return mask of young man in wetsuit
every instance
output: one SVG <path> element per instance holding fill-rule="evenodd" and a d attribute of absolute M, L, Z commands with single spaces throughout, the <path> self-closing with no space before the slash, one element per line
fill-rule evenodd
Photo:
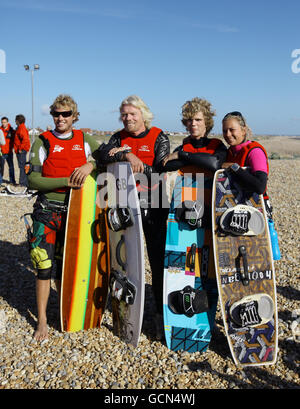
<path fill-rule="evenodd" d="M 76 103 L 69 95 L 59 95 L 50 107 L 50 111 L 56 128 L 52 131 L 46 131 L 35 140 L 30 153 L 29 189 L 39 190 L 32 217 L 33 221 L 33 233 L 30 242 L 30 254 L 33 265 L 37 271 L 36 292 L 38 315 L 37 328 L 34 335 L 35 340 L 42 341 L 48 337 L 48 331 L 46 311 L 50 290 L 50 279 L 55 278 L 58 292 L 60 294 L 60 283 L 62 271 L 62 259 L 68 199 L 70 188 L 79 188 L 83 185 L 86 178 L 95 168 L 95 163 L 87 160 L 90 155 L 100 146 L 93 138 L 79 130 L 73 129 L 73 124 L 80 118 Z M 54 259 L 56 259 L 56 274 L 54 278 L 53 271 Z"/>
<path fill-rule="evenodd" d="M 120 108 L 120 119 L 125 127 L 120 131 L 112 135 L 107 145 L 103 145 L 92 155 L 101 165 L 121 161 L 128 161 L 131 165 L 132 169 L 134 173 L 141 173 L 147 176 L 150 183 L 152 173 L 160 173 L 163 159 L 169 154 L 170 147 L 168 138 L 161 129 L 150 126 L 153 116 L 148 107 L 140 97 L 133 95 L 122 101 Z M 152 289 L 155 300 L 157 313 L 155 317 L 156 335 L 157 339 L 161 339 L 163 335 L 163 288 L 164 254 L 166 234 L 166 222 L 168 215 L 168 207 L 163 208 L 162 198 L 160 194 L 160 202 L 151 207 L 151 196 L 157 195 L 157 191 L 149 190 L 148 203 L 141 205 L 143 217 L 143 229 L 145 237 L 150 266 L 152 271 Z M 158 189 L 162 187 L 159 183 Z"/>
<path fill-rule="evenodd" d="M 210 102 L 202 98 L 196 97 L 185 102 L 182 107 L 182 123 L 188 132 L 188 136 L 182 140 L 182 144 L 163 160 L 164 170 L 169 171 L 180 169 L 180 175 L 191 174 L 195 176 L 199 174 L 203 175 L 203 199 L 204 211 L 201 219 L 201 226 L 205 226 L 205 231 L 203 231 L 203 235 L 206 245 L 206 256 L 207 280 L 205 284 L 205 290 L 208 291 L 211 304 L 209 314 L 214 314 L 214 306 L 217 301 L 217 288 L 215 280 L 215 267 L 213 249 L 211 222 L 211 214 L 212 186 L 215 172 L 220 168 L 226 157 L 227 152 L 224 144 L 220 139 L 214 138 L 209 135 L 214 125 L 214 119 L 215 113 Z M 180 218 L 184 218 L 187 223 L 190 223 L 183 205 L 182 212 Z M 200 222 L 197 218 L 196 223 Z"/>

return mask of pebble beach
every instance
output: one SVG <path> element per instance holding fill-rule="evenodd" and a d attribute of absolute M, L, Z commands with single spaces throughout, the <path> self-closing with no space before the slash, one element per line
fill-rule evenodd
<path fill-rule="evenodd" d="M 165 341 L 156 341 L 153 308 L 154 302 L 151 287 L 151 271 L 146 257 L 146 293 L 143 325 L 139 345 L 135 348 L 123 342 L 113 334 L 111 312 L 107 308 L 100 328 L 70 333 L 60 331 L 57 293 L 53 282 L 48 307 L 49 339 L 39 343 L 33 339 L 37 316 L 35 297 L 35 274 L 29 258 L 24 222 L 20 217 L 25 213 L 30 213 L 35 199 L 23 198 L 0 197 L 0 356 L 0 389 L 170 389 L 174 390 L 223 389 L 300 389 L 299 367 L 300 363 L 300 338 L 295 335 L 300 325 L 300 193 L 299 186 L 300 160 L 272 160 L 270 164 L 268 191 L 274 209 L 273 214 L 281 251 L 281 260 L 275 262 L 279 326 L 279 347 L 277 361 L 274 365 L 238 369 L 232 360 L 225 333 L 219 304 L 216 316 L 216 326 L 208 349 L 205 353 L 172 352 L 166 347 Z"/>

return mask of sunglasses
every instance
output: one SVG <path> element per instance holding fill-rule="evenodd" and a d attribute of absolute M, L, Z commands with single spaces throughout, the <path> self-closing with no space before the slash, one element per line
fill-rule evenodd
<path fill-rule="evenodd" d="M 70 111 L 66 111 L 60 112 L 56 111 L 52 111 L 51 114 L 53 117 L 58 118 L 61 114 L 62 116 L 62 117 L 66 118 L 71 116 L 73 112 L 71 109 Z"/>
<path fill-rule="evenodd" d="M 224 120 L 228 117 L 231 116 L 235 116 L 241 118 L 245 126 L 246 123 L 244 118 L 242 114 L 240 113 L 242 112 L 237 111 L 233 111 L 228 113 L 224 116 L 223 120 Z"/>

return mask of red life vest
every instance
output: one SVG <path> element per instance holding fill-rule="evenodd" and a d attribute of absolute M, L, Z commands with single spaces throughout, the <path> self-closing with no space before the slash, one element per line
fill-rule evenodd
<path fill-rule="evenodd" d="M 43 140 L 48 153 L 47 159 L 44 161 L 42 169 L 42 176 L 52 178 L 69 177 L 75 169 L 81 166 L 87 162 L 84 147 L 84 141 L 83 132 L 79 130 L 73 130 L 73 138 L 65 140 L 57 138 L 51 131 L 47 131 L 40 135 Z M 56 190 L 58 192 L 64 192 L 68 190 L 68 188 L 61 188 Z"/>
<path fill-rule="evenodd" d="M 2 125 L 0 128 L 3 132 L 6 144 L 1 146 L 1 150 L 3 154 L 8 154 L 13 152 L 14 140 L 14 132 L 10 124 L 8 122 L 7 128 L 4 128 Z M 10 130 L 11 132 L 10 138 L 6 138 Z"/>
<path fill-rule="evenodd" d="M 268 156 L 266 151 L 262 145 L 255 141 L 251 141 L 250 143 L 246 145 L 235 155 L 234 156 L 230 148 L 228 150 L 226 162 L 238 163 L 241 167 L 246 166 L 247 158 L 251 150 L 255 148 L 259 148 L 262 149 L 266 157 L 267 161 L 267 171 L 269 175 L 269 169 Z M 267 192 L 267 185 L 265 191 L 263 195 L 265 200 L 269 199 L 269 198 L 266 192 Z"/>
<path fill-rule="evenodd" d="M 235 155 L 234 155 L 229 147 L 227 155 L 227 160 L 225 161 L 229 162 L 236 163 L 243 167 L 244 166 L 246 166 L 247 158 L 251 150 L 258 148 L 262 149 L 266 157 L 267 161 L 267 165 L 268 175 L 269 173 L 269 169 L 268 156 L 266 151 L 262 145 L 255 141 L 251 141 L 250 143 L 246 145 Z"/>
<path fill-rule="evenodd" d="M 223 142 L 219 139 L 215 138 L 209 139 L 209 143 L 205 146 L 199 147 L 198 148 L 193 146 L 191 137 L 189 136 L 183 140 L 183 151 L 193 153 L 205 153 L 214 154 L 217 149 L 222 143 Z M 213 174 L 212 172 L 205 169 L 200 169 L 197 167 L 193 165 L 188 165 L 181 169 L 180 168 L 180 173 L 203 173 L 207 176 L 212 176 Z"/>
<path fill-rule="evenodd" d="M 183 140 L 183 149 L 185 152 L 198 153 L 200 152 L 214 154 L 216 150 L 220 145 L 223 142 L 219 139 L 215 138 L 209 139 L 209 143 L 205 146 L 197 148 L 193 146 L 191 137 L 188 137 Z"/>
<path fill-rule="evenodd" d="M 154 148 L 157 138 L 162 131 L 161 129 L 154 127 L 153 126 L 145 136 L 140 138 L 131 136 L 127 131 L 123 129 L 120 133 L 120 139 L 122 148 L 127 146 L 131 148 L 131 152 L 135 155 L 144 163 L 152 167 L 155 156 Z"/>
<path fill-rule="evenodd" d="M 162 131 L 161 128 L 151 127 L 147 134 L 143 137 L 140 138 L 131 136 L 127 131 L 123 129 L 120 133 L 120 141 L 122 147 L 130 147 L 132 153 L 138 157 L 142 162 L 152 167 L 154 161 L 155 155 L 154 149 L 157 138 Z M 152 186 L 148 186 L 143 185 L 138 181 L 136 184 L 138 192 L 145 191 L 153 191 L 158 188 L 159 184 L 155 184 Z"/>

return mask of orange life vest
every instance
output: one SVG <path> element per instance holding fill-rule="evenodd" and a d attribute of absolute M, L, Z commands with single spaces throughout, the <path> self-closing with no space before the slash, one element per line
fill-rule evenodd
<path fill-rule="evenodd" d="M 154 127 L 153 126 L 145 136 L 140 138 L 131 136 L 127 131 L 123 129 L 120 133 L 120 139 L 122 148 L 127 146 L 131 148 L 131 152 L 137 156 L 142 162 L 152 167 L 155 156 L 154 148 L 157 138 L 162 131 L 161 129 Z"/>
<path fill-rule="evenodd" d="M 1 150 L 3 154 L 8 154 L 13 152 L 14 138 L 14 132 L 10 124 L 8 123 L 7 129 L 2 126 L 0 128 L 3 132 L 6 144 L 1 146 Z M 10 131 L 11 135 L 10 138 L 7 138 L 7 136 Z"/>
<path fill-rule="evenodd" d="M 47 131 L 40 135 L 48 152 L 47 158 L 44 162 L 42 168 L 42 176 L 52 178 L 69 177 L 75 169 L 81 166 L 87 162 L 84 147 L 84 139 L 83 132 L 79 130 L 73 130 L 73 138 L 65 140 L 57 138 L 51 131 Z M 68 190 L 68 188 L 62 188 L 55 191 L 60 192 L 64 192 Z"/>

